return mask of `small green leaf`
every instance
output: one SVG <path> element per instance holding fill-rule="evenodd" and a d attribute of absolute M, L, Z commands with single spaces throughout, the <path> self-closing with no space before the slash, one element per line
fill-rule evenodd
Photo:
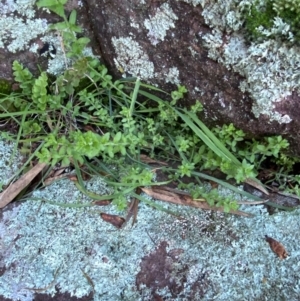
<path fill-rule="evenodd" d="M 64 157 L 61 163 L 61 164 L 63 167 L 71 165 L 70 164 L 70 159 L 68 157 Z"/>
<path fill-rule="evenodd" d="M 53 0 L 39 0 L 36 4 L 38 8 L 45 7 L 54 6 L 52 5 L 57 5 L 57 1 Z"/>
<path fill-rule="evenodd" d="M 57 14 L 58 15 L 63 18 L 64 17 L 65 17 L 64 7 L 61 5 L 57 5 L 59 6 L 54 6 L 48 7 L 49 9 L 50 10 Z"/>
<path fill-rule="evenodd" d="M 90 42 L 90 39 L 86 37 L 81 37 L 83 38 L 79 38 L 77 41 L 77 43 L 86 45 L 87 44 Z"/>
<path fill-rule="evenodd" d="M 69 17 L 69 23 L 73 25 L 74 25 L 76 24 L 77 14 L 76 10 L 72 10 L 72 11 Z"/>
<path fill-rule="evenodd" d="M 121 132 L 118 132 L 115 136 L 113 140 L 115 144 L 116 143 L 117 143 L 121 140 L 122 134 Z"/>
<path fill-rule="evenodd" d="M 67 22 L 58 22 L 60 23 L 56 23 L 50 26 L 50 29 L 55 30 L 56 30 L 60 31 L 65 30 L 69 28 L 69 26 Z"/>

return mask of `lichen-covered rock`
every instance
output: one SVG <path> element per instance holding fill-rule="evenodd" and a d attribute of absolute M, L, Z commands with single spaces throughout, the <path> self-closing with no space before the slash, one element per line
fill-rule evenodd
<path fill-rule="evenodd" d="M 122 215 L 110 206 L 81 207 L 93 200 L 79 192 L 73 182 L 65 179 L 43 189 L 35 191 L 31 197 L 11 209 L 6 208 L 0 212 L 0 295 L 17 301 L 47 300 L 46 298 L 38 299 L 34 295 L 40 292 L 50 295 L 56 294 L 57 290 L 81 298 L 88 295 L 90 301 L 131 301 L 160 300 L 173 301 L 216 300 L 220 301 L 261 300 L 297 300 L 300 292 L 299 262 L 300 258 L 299 243 L 300 209 L 290 212 L 275 212 L 271 216 L 263 206 L 245 206 L 241 209 L 253 214 L 251 218 L 201 210 L 152 200 L 157 205 L 175 214 L 169 214 L 140 202 L 136 223 L 132 226 L 129 221 L 121 230 L 100 218 L 100 212 Z M 12 145 L 3 148 L 7 143 L 0 142 L 0 167 L 6 167 L 7 173 L 0 172 L 0 184 L 13 174 L 6 162 L 9 158 Z M 94 178 L 86 182 L 86 188 L 98 194 L 108 194 L 113 191 L 99 178 Z M 282 244 L 289 255 L 282 261 L 273 252 L 265 240 L 265 235 Z M 228 196 L 229 190 L 219 188 L 220 193 Z M 246 199 L 230 194 L 231 197 L 245 202 Z"/>
<path fill-rule="evenodd" d="M 36 0 L 3 0 L 0 5 L 0 79 L 13 80 L 12 71 L 12 63 L 15 59 L 22 63 L 34 73 L 39 73 L 38 66 L 52 74 L 57 74 L 65 69 L 65 54 L 62 48 L 62 42 L 58 31 L 56 33 L 49 31 L 49 26 L 62 20 L 58 16 L 45 9 L 38 9 L 35 5 Z M 72 9 L 78 10 L 78 20 L 81 26 L 89 28 L 90 25 L 86 16 L 86 12 L 85 8 L 80 0 L 70 0 L 66 5 L 66 16 L 70 13 Z M 51 56 L 48 50 L 52 50 L 55 56 Z M 91 31 L 87 30 L 84 35 L 90 35 Z"/>

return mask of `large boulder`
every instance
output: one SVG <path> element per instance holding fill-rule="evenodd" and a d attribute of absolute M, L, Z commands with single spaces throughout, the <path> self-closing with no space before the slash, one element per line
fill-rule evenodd
<path fill-rule="evenodd" d="M 96 39 L 101 43 L 102 58 L 116 77 L 126 74 L 138 76 L 147 81 L 169 91 L 177 84 L 185 85 L 190 92 L 181 104 L 186 105 L 192 104 L 198 99 L 205 107 L 202 117 L 208 125 L 232 123 L 252 136 L 262 136 L 280 134 L 288 138 L 292 145 L 293 152 L 300 154 L 300 142 L 298 134 L 300 126 L 300 109 L 297 83 L 298 75 L 294 83 L 290 78 L 297 69 L 290 60 L 300 58 L 299 47 L 287 47 L 284 43 L 272 41 L 264 44 L 247 44 L 243 36 L 242 22 L 238 20 L 239 14 L 238 7 L 231 8 L 215 1 L 141 1 L 137 0 L 107 1 L 101 5 L 95 0 L 87 0 L 88 11 Z M 266 50 L 268 57 L 256 49 Z M 223 19 L 231 15 L 231 20 Z M 236 1 L 224 1 L 232 4 Z M 278 70 L 274 70 L 274 65 L 278 66 Z M 197 4 L 204 3 L 203 7 Z M 239 62 L 243 61 L 245 66 Z"/>

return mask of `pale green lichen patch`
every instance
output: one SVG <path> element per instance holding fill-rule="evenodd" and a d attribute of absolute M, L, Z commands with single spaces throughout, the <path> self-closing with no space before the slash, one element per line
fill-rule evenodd
<path fill-rule="evenodd" d="M 35 7 L 36 0 L 6 0 L 0 3 L 0 48 L 6 49 L 10 52 L 15 53 L 23 50 L 27 50 L 36 54 L 39 55 L 38 52 L 42 45 L 41 45 L 36 42 L 37 38 L 41 41 L 50 45 L 55 48 L 56 55 L 48 60 L 48 67 L 47 72 L 56 75 L 62 72 L 72 64 L 71 60 L 69 59 L 64 51 L 64 43 L 59 32 L 54 33 L 49 31 L 49 25 L 47 19 L 36 18 L 36 5 Z M 94 56 L 90 48 L 85 48 L 83 54 L 83 55 Z M 78 6 L 83 5 L 79 0 Z M 44 53 L 44 55 L 48 55 L 48 53 Z"/>
<path fill-rule="evenodd" d="M 151 43 L 151 44 L 156 45 L 161 41 L 163 41 L 167 33 L 167 30 L 171 28 L 175 28 L 175 23 L 174 23 L 178 18 L 174 13 L 170 7 L 168 3 L 165 3 L 159 7 L 156 11 L 155 15 L 154 16 L 150 18 L 145 20 L 144 23 L 145 28 L 149 31 L 147 35 Z"/>
<path fill-rule="evenodd" d="M 5 0 L 0 2 L 0 13 L 2 16 L 5 15 L 10 15 L 12 16 L 15 12 L 19 14 L 28 18 L 33 18 L 35 15 L 35 10 L 33 9 L 34 3 L 35 5 L 36 0 Z"/>
<path fill-rule="evenodd" d="M 61 42 L 57 35 L 50 34 L 48 28 L 48 23 L 46 19 L 36 18 L 35 9 L 35 0 L 7 0 L 0 4 L 0 47 L 4 48 L 13 53 L 23 50 L 27 50 L 37 54 L 40 47 L 42 46 L 32 41 L 39 37 L 44 43 L 48 43 L 56 49 L 57 55 L 54 60 L 49 60 L 49 68 L 48 73 L 57 74 L 65 68 L 65 56 L 62 51 Z"/>
<path fill-rule="evenodd" d="M 149 289 L 144 286 L 139 293 L 136 287 L 136 277 L 140 270 L 140 263 L 143 257 L 151 252 L 163 241 L 168 241 L 168 250 L 181 249 L 181 262 L 186 268 L 186 283 L 174 298 L 168 286 L 156 291 L 166 300 L 196 300 L 189 298 L 197 283 L 208 283 L 202 290 L 201 300 L 212 300 L 215 296 L 220 301 L 259 300 L 262 295 L 267 300 L 275 300 L 279 294 L 283 300 L 296 300 L 300 292 L 299 266 L 300 254 L 297 243 L 299 239 L 298 230 L 300 225 L 299 210 L 286 213 L 282 212 L 269 215 L 263 206 L 244 207 L 243 209 L 254 214 L 252 218 L 239 217 L 174 205 L 156 201 L 156 203 L 180 216 L 180 219 L 141 203 L 139 207 L 137 222 L 133 227 L 129 224 L 119 231 L 99 217 L 100 210 L 117 214 L 111 207 L 69 208 L 48 204 L 47 200 L 72 205 L 91 201 L 78 191 L 73 183 L 65 179 L 39 191 L 35 191 L 31 199 L 10 211 L 5 212 L 0 223 L 0 265 L 8 268 L 0 278 L 0 294 L 13 300 L 28 301 L 33 300 L 34 289 L 45 289 L 44 293 L 53 294 L 56 286 L 63 292 L 79 297 L 88 295 L 93 289 L 84 273 L 91 279 L 94 285 L 94 301 L 151 300 Z M 265 234 L 283 243 L 290 257 L 283 261 L 275 256 L 264 239 Z M 99 194 L 112 192 L 100 178 L 95 178 L 86 183 L 86 188 Z M 222 189 L 219 193 L 228 196 L 228 190 Z M 176 273 L 172 276 L 176 282 Z M 239 200 L 238 196 L 231 196 Z"/>
<path fill-rule="evenodd" d="M 280 114 L 274 110 L 275 103 L 292 94 L 292 91 L 299 89 L 299 72 L 300 50 L 295 46 L 290 48 L 284 44 L 279 45 L 277 41 L 272 40 L 268 40 L 258 44 L 253 43 L 250 47 L 246 46 L 245 41 L 242 35 L 234 34 L 228 37 L 225 45 L 221 38 L 222 34 L 216 29 L 212 34 L 208 34 L 203 38 L 209 50 L 209 56 L 233 70 L 239 73 L 246 78 L 240 85 L 240 89 L 244 92 L 248 92 L 255 101 L 252 110 L 257 118 L 262 114 L 269 116 L 270 120 L 275 120 L 281 123 L 288 123 L 292 120 L 289 116 Z"/>
<path fill-rule="evenodd" d="M 130 222 L 122 229 L 116 229 L 101 219 L 99 213 L 105 211 L 112 214 L 117 214 L 113 207 L 96 207 L 68 208 L 47 203 L 48 200 L 67 205 L 85 204 L 91 201 L 79 192 L 73 183 L 67 180 L 63 180 L 34 193 L 31 199 L 10 211 L 4 212 L 0 225 L 0 267 L 6 267 L 6 271 L 0 278 L 0 295 L 20 301 L 33 301 L 35 290 L 44 289 L 43 293 L 54 294 L 57 287 L 62 291 L 78 297 L 87 296 L 93 291 L 93 301 L 151 300 L 151 290 L 144 286 L 138 291 L 136 285 L 136 278 L 141 269 L 140 262 L 147 254 L 151 253 L 165 240 L 168 244 L 167 251 L 181 250 L 181 261 L 176 263 L 179 272 L 185 266 L 186 282 L 175 298 L 167 286 L 157 291 L 166 300 L 210 300 L 217 295 L 219 301 L 261 300 L 276 300 L 278 295 L 284 300 L 296 300 L 300 292 L 299 264 L 300 256 L 297 243 L 299 239 L 298 230 L 300 225 L 299 210 L 292 212 L 278 212 L 270 216 L 263 206 L 245 206 L 241 209 L 254 214 L 253 218 L 248 218 L 207 211 L 155 201 L 160 206 L 180 216 L 180 219 L 141 203 L 139 207 L 137 223 L 132 227 Z M 278 259 L 264 239 L 265 234 L 281 242 L 285 247 L 289 255 L 287 260 Z M 101 194 L 109 194 L 113 191 L 98 177 L 86 182 L 86 189 Z M 243 201 L 247 201 L 236 195 L 231 195 L 227 189 L 219 189 L 220 194 Z M 201 297 L 192 298 L 197 283 L 202 284 Z M 175 269 L 172 276 L 177 281 Z"/>
<path fill-rule="evenodd" d="M 118 69 L 130 74 L 141 78 L 145 80 L 150 79 L 154 77 L 154 65 L 149 59 L 148 55 L 145 53 L 140 45 L 130 37 L 123 37 L 119 38 L 113 37 L 112 42 L 115 49 L 116 54 L 116 58 L 114 60 L 115 64 Z"/>

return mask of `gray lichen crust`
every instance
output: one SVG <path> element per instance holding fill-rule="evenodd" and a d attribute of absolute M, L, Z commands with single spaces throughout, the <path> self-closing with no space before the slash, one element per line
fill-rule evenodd
<path fill-rule="evenodd" d="M 115 49 L 116 55 L 115 63 L 117 68 L 122 70 L 123 72 L 127 72 L 134 76 L 140 77 L 145 80 L 150 79 L 154 77 L 154 66 L 152 62 L 150 62 L 148 55 L 143 51 L 141 46 L 135 41 L 130 37 L 124 37 L 118 38 L 114 37 L 112 40 L 113 45 Z"/>
<path fill-rule="evenodd" d="M 15 0 L 17 1 L 9 0 L 5 0 L 0 3 L 0 48 L 7 48 L 9 51 L 14 53 L 21 50 L 28 49 L 30 46 L 30 42 L 37 37 L 46 33 L 48 29 L 48 25 L 46 19 L 35 18 L 35 12 L 33 6 L 36 1 L 34 0 Z"/>
<path fill-rule="evenodd" d="M 161 41 L 163 41 L 166 35 L 167 30 L 170 28 L 175 28 L 175 26 L 174 21 L 178 19 L 178 18 L 174 13 L 170 7 L 168 3 L 165 3 L 159 7 L 153 17 L 144 21 L 144 25 L 145 27 L 148 31 L 148 37 L 151 43 L 151 44 L 156 45 Z"/>
<path fill-rule="evenodd" d="M 0 137 L 0 193 L 3 185 L 6 185 L 13 179 L 20 167 L 22 158 L 19 153 L 15 146 L 15 144 L 11 142 L 10 143 L 8 142 L 4 143 Z"/>

